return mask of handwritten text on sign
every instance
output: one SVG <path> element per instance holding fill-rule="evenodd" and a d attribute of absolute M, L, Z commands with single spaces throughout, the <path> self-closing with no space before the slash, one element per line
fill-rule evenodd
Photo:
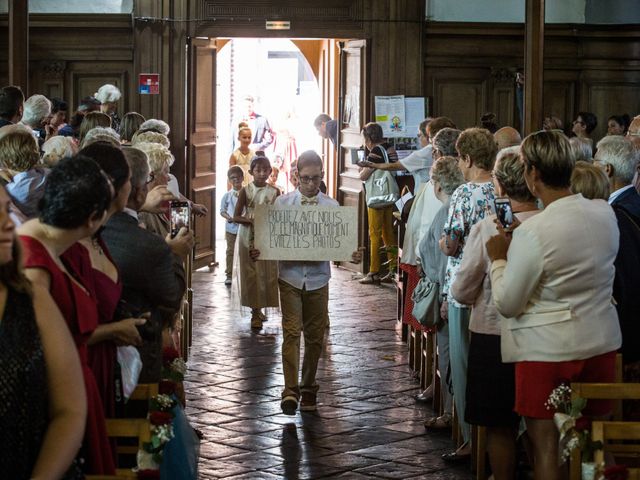
<path fill-rule="evenodd" d="M 268 260 L 335 261 L 350 260 L 352 254 L 357 248 L 357 213 L 354 207 L 289 206 L 284 205 L 258 205 L 254 217 L 255 237 L 254 244 L 256 249 L 260 250 L 260 259 Z"/>

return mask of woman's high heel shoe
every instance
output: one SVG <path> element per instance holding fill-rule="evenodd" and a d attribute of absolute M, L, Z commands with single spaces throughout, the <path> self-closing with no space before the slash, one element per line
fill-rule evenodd
<path fill-rule="evenodd" d="M 377 273 L 373 273 L 369 272 L 366 276 L 359 280 L 359 283 L 362 284 L 367 285 L 372 284 L 379 285 L 380 283 L 380 277 Z"/>

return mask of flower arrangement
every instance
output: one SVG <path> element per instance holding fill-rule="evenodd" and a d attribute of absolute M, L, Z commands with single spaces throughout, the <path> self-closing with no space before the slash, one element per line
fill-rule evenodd
<path fill-rule="evenodd" d="M 548 410 L 555 410 L 553 420 L 560 434 L 559 447 L 560 463 L 566 462 L 575 448 L 581 448 L 583 462 L 593 462 L 594 453 L 603 447 L 602 442 L 592 440 L 590 434 L 591 424 L 590 420 L 582 416 L 582 411 L 586 405 L 586 399 L 578 397 L 572 399 L 571 389 L 567 384 L 563 384 L 553 390 L 545 404 Z"/>
<path fill-rule="evenodd" d="M 168 347 L 163 350 L 163 367 L 162 376 L 163 380 L 168 380 L 174 382 L 181 382 L 184 380 L 184 376 L 186 372 L 186 365 L 184 361 L 180 356 L 180 353 L 174 347 Z"/>
<path fill-rule="evenodd" d="M 151 425 L 151 441 L 144 444 L 143 448 L 138 451 L 137 458 L 137 479 L 160 479 L 159 463 L 162 464 L 164 447 L 174 436 L 172 423 L 174 418 L 174 409 L 178 404 L 176 397 L 179 393 L 179 384 L 183 381 L 186 370 L 186 365 L 176 348 L 164 348 L 163 353 L 163 360 L 162 379 L 159 384 L 159 394 L 152 397 L 149 401 L 149 409 L 148 418 Z"/>
<path fill-rule="evenodd" d="M 627 480 L 629 476 L 629 472 L 626 466 L 622 465 L 612 465 L 604 469 L 603 474 L 605 480 Z"/>

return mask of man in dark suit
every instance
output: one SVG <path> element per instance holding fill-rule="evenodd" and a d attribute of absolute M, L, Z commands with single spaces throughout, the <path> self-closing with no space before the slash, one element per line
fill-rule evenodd
<path fill-rule="evenodd" d="M 624 364 L 640 361 L 640 323 L 637 316 L 640 311 L 640 296 L 636 293 L 640 283 L 640 196 L 632 184 L 637 169 L 638 153 L 630 140 L 620 136 L 607 136 L 598 143 L 595 159 L 601 165 L 608 177 L 611 191 L 609 201 L 617 217 L 620 236 L 618 253 L 614 263 L 615 273 L 613 292 L 623 337 L 622 351 Z"/>
<path fill-rule="evenodd" d="M 112 216 L 105 226 L 102 236 L 119 271 L 123 286 L 122 298 L 119 308 L 123 316 L 139 316 L 146 312 L 150 312 L 150 318 L 141 330 L 143 344 L 139 349 L 143 364 L 139 383 L 154 383 L 160 380 L 162 365 L 162 329 L 172 322 L 173 318 L 180 308 L 186 285 L 183 261 L 193 246 L 193 234 L 183 227 L 175 238 L 168 237 L 164 239 L 140 227 L 136 216 L 147 198 L 149 170 L 146 154 L 134 148 L 125 148 L 124 151 L 131 170 L 131 192 L 125 210 Z"/>
<path fill-rule="evenodd" d="M 640 196 L 632 185 L 638 163 L 639 155 L 632 142 L 625 137 L 613 135 L 604 137 L 597 145 L 597 150 L 594 159 L 604 170 L 609 180 L 610 188 L 609 204 L 623 208 L 636 217 L 640 218 Z"/>
<path fill-rule="evenodd" d="M 254 98 L 248 94 L 244 99 L 246 111 L 243 119 L 249 126 L 252 131 L 253 135 L 252 143 L 249 147 L 255 151 L 265 151 L 274 141 L 274 135 L 270 125 L 268 119 L 264 116 L 255 112 L 254 103 Z"/>

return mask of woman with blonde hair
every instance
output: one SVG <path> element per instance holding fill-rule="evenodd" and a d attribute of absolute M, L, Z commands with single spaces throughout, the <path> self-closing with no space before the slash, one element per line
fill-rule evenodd
<path fill-rule="evenodd" d="M 82 146 L 82 142 L 89 131 L 96 127 L 101 127 L 108 128 L 112 127 L 112 121 L 110 117 L 106 114 L 101 112 L 94 111 L 86 114 L 82 120 L 79 128 L 78 143 Z"/>
<path fill-rule="evenodd" d="M 29 129 L 21 125 L 3 127 L 0 137 L 0 167 L 2 171 L 1 177 L 7 191 L 11 198 L 18 215 L 13 220 L 19 220 L 19 224 L 26 219 L 35 218 L 38 214 L 38 203 L 44 193 L 46 178 L 49 170 L 39 167 L 39 151 L 37 141 Z"/>
<path fill-rule="evenodd" d="M 122 145 L 128 145 L 130 144 L 135 133 L 140 129 L 141 125 L 145 122 L 145 118 L 140 114 L 136 112 L 127 112 L 123 117 L 118 132 L 121 138 Z"/>
<path fill-rule="evenodd" d="M 600 199 L 609 200 L 610 187 L 608 179 L 605 172 L 598 166 L 588 162 L 582 161 L 577 161 L 571 176 L 571 191 L 575 194 L 581 193 L 583 197 L 590 199 Z"/>
<path fill-rule="evenodd" d="M 615 270 L 614 263 L 619 245 L 619 234 L 615 214 L 606 201 L 587 199 L 571 191 L 571 178 L 575 163 L 568 139 L 562 134 L 552 131 L 541 131 L 529 135 L 522 144 L 521 155 L 525 165 L 525 179 L 530 192 L 546 206 L 543 211 L 519 225 L 504 230 L 486 242 L 487 253 L 492 262 L 490 272 L 493 302 L 502 319 L 501 352 L 503 361 L 515 363 L 515 411 L 525 418 L 528 434 L 534 449 L 536 480 L 558 480 L 564 475 L 558 463 L 558 431 L 553 421 L 554 411 L 546 408 L 545 404 L 554 388 L 572 382 L 605 383 L 614 381 L 616 351 L 621 347 L 622 339 L 618 317 L 612 299 Z M 583 414 L 587 416 L 604 416 L 610 412 L 611 406 L 607 401 L 590 400 Z"/>

